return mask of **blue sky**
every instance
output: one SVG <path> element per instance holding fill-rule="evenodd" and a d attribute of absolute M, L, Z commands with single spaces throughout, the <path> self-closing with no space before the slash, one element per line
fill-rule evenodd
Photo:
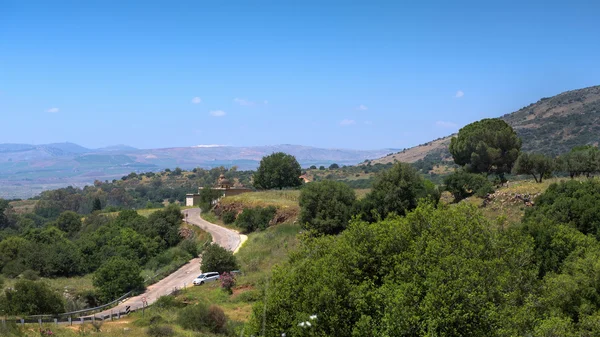
<path fill-rule="evenodd" d="M 600 27 L 597 23 L 598 2 L 453 1 L 187 1 L 4 1 L 0 2 L 0 115 L 2 119 L 1 143 L 42 143 L 70 141 L 92 148 L 122 143 L 141 148 L 188 146 L 202 144 L 251 145 L 298 144 L 325 147 L 366 149 L 410 147 L 451 133 L 469 122 L 512 112 L 541 98 L 573 89 L 600 84 Z"/>

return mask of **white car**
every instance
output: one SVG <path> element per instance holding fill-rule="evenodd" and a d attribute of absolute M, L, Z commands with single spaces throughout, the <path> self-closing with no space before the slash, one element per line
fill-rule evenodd
<path fill-rule="evenodd" d="M 201 285 L 207 282 L 215 281 L 219 279 L 220 279 L 220 277 L 219 273 L 215 272 L 207 272 L 209 273 L 204 273 L 200 274 L 197 278 L 193 280 L 193 284 L 196 285 Z"/>

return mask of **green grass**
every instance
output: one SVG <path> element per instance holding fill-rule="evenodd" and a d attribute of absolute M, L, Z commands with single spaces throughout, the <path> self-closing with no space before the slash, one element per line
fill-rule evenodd
<path fill-rule="evenodd" d="M 40 278 L 40 280 L 46 282 L 54 289 L 61 293 L 66 292 L 73 294 L 85 291 L 94 289 L 92 282 L 92 274 L 87 274 L 89 275 L 71 277 L 47 278 Z M 10 279 L 5 279 L 4 288 L 13 287 L 18 280 L 19 279 Z"/>

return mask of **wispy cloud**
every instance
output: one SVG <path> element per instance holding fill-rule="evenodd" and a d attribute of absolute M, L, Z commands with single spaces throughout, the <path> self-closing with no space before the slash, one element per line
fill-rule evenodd
<path fill-rule="evenodd" d="M 213 111 L 210 111 L 210 115 L 212 115 L 214 117 L 221 117 L 226 115 L 226 112 L 225 112 L 221 110 L 217 110 Z"/>
<path fill-rule="evenodd" d="M 199 97 L 194 97 L 193 99 L 192 97 L 191 103 L 196 104 L 198 104 L 202 102 L 202 99 Z"/>
<path fill-rule="evenodd" d="M 456 128 L 458 125 L 456 123 L 445 121 L 436 121 L 435 124 L 437 127 L 446 128 Z"/>
<path fill-rule="evenodd" d="M 357 123 L 355 122 L 357 121 L 349 119 L 345 119 L 340 122 L 340 125 L 345 126 L 353 125 Z"/>
<path fill-rule="evenodd" d="M 368 125 L 372 125 L 373 124 L 372 121 L 367 120 L 367 121 L 364 122 L 364 124 Z"/>
<path fill-rule="evenodd" d="M 256 103 L 252 101 L 242 98 L 234 98 L 234 102 L 242 106 L 254 106 Z"/>
<path fill-rule="evenodd" d="M 455 95 L 455 98 L 462 98 L 464 96 L 464 92 L 462 90 L 458 90 Z"/>
<path fill-rule="evenodd" d="M 368 107 L 362 104 L 361 104 L 355 109 L 360 110 L 364 111 L 369 109 L 368 108 Z"/>
<path fill-rule="evenodd" d="M 51 108 L 47 110 L 46 111 L 46 112 L 51 113 L 55 113 L 59 112 L 59 108 L 54 107 L 52 108 Z"/>

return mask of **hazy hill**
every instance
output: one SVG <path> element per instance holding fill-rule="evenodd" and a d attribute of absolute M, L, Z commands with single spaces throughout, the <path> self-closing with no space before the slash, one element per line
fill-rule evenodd
<path fill-rule="evenodd" d="M 540 152 L 551 155 L 557 155 L 569 151 L 573 146 L 588 144 L 598 145 L 600 141 L 600 86 L 596 86 L 565 92 L 549 98 L 543 98 L 515 112 L 500 117 L 511 125 L 523 141 L 523 151 L 529 151 Z M 438 158 L 447 159 L 451 158 L 447 149 L 452 135 L 424 144 L 372 161 L 372 163 L 387 163 L 396 160 L 406 162 L 414 162 L 428 155 Z"/>
<path fill-rule="evenodd" d="M 324 165 L 328 166 L 333 163 L 341 165 L 354 165 L 365 160 L 381 157 L 397 150 L 387 149 L 369 151 L 342 149 L 327 149 L 286 144 L 282 145 L 245 147 L 217 146 L 200 146 L 154 149 L 136 149 L 123 144 L 100 149 L 90 149 L 71 143 L 58 143 L 42 145 L 16 144 L 0 144 L 0 197 L 8 198 L 33 196 L 43 190 L 63 187 L 68 185 L 81 186 L 91 183 L 95 180 L 111 180 L 135 172 L 157 171 L 166 168 L 174 168 L 191 169 L 196 167 L 207 168 L 222 166 L 230 167 L 235 165 L 242 170 L 255 169 L 263 156 L 280 151 L 294 155 L 303 167 Z"/>

